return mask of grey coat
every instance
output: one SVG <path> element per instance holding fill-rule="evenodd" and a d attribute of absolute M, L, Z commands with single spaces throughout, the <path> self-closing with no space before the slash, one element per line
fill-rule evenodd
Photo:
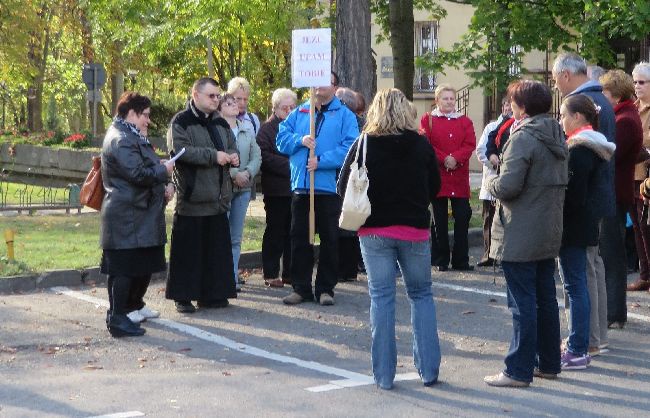
<path fill-rule="evenodd" d="M 557 257 L 561 245 L 563 222 L 563 207 L 566 187 L 568 182 L 568 150 L 562 130 L 557 121 L 547 114 L 540 114 L 526 120 L 513 132 L 503 152 L 500 174 L 488 183 L 488 191 L 498 199 L 492 229 L 490 256 L 496 259 L 512 262 L 537 261 Z"/>
<path fill-rule="evenodd" d="M 210 115 L 206 115 L 196 109 L 190 102 L 186 110 L 180 112 L 174 116 L 167 133 L 167 146 L 170 151 L 178 152 L 184 147 L 186 151 L 176 162 L 173 175 L 177 190 L 177 195 L 175 211 L 178 215 L 189 216 L 211 216 L 225 213 L 229 210 L 232 197 L 232 184 L 229 172 L 230 165 L 220 167 L 217 161 L 217 149 L 210 135 L 210 131 L 217 137 L 219 146 L 228 154 L 237 153 L 234 135 L 227 122 L 216 113 Z"/>
<path fill-rule="evenodd" d="M 150 143 L 132 132 L 125 126 L 114 121 L 106 133 L 101 153 L 102 161 L 101 168 L 104 188 L 106 192 L 101 209 L 100 244 L 103 249 L 128 249 L 160 246 L 166 244 L 166 235 L 164 211 L 165 204 L 164 191 L 168 178 L 165 166 L 161 164 Z"/>

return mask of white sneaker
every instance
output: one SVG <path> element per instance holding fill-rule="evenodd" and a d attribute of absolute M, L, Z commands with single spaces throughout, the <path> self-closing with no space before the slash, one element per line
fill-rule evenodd
<path fill-rule="evenodd" d="M 146 318 L 137 310 L 130 312 L 127 315 L 128 318 L 134 323 L 139 323 L 143 322 Z"/>
<path fill-rule="evenodd" d="M 146 306 L 143 307 L 143 308 L 138 311 L 141 316 L 146 319 L 154 318 L 158 318 L 160 316 L 160 312 L 152 309 Z"/>

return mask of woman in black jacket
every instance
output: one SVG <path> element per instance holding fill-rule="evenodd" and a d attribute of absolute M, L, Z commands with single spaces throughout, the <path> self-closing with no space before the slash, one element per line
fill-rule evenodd
<path fill-rule="evenodd" d="M 566 98 L 562 104 L 560 114 L 561 124 L 566 134 L 569 153 L 569 178 L 564 203 L 562 244 L 559 255 L 560 266 L 565 290 L 570 302 L 570 335 L 561 359 L 562 370 L 584 369 L 589 365 L 590 359 L 588 352 L 590 309 L 586 270 L 587 257 L 586 248 L 598 244 L 598 226 L 600 219 L 594 208 L 599 207 L 603 196 L 597 192 L 606 180 L 607 163 L 614 155 L 615 145 L 611 143 L 600 133 L 595 130 L 598 126 L 598 112 L 592 99 L 582 93 Z"/>
<path fill-rule="evenodd" d="M 106 192 L 101 209 L 100 243 L 102 248 L 101 272 L 108 275 L 108 291 L 110 306 L 107 316 L 107 327 L 113 337 L 144 335 L 145 330 L 137 324 L 146 318 L 157 317 L 159 313 L 146 307 L 142 299 L 147 289 L 152 273 L 166 270 L 164 250 L 166 238 L 164 207 L 173 194 L 174 186 L 166 185 L 173 168 L 173 162 L 160 160 L 146 137 L 149 122 L 151 102 L 149 98 L 134 92 L 125 92 L 119 100 L 115 117 L 105 136 L 101 153 L 103 186 Z"/>
<path fill-rule="evenodd" d="M 375 382 L 381 389 L 391 389 L 396 372 L 395 305 L 397 262 L 402 273 L 411 307 L 414 339 L 413 350 L 414 361 L 424 385 L 429 386 L 437 382 L 441 358 L 431 282 L 430 215 L 428 208 L 440 190 L 440 176 L 435 152 L 425 137 L 418 134 L 417 112 L 401 91 L 393 88 L 379 91 L 371 104 L 361 138 L 349 149 L 338 184 L 339 194 L 344 197 L 351 166 L 360 141 L 367 142 L 366 164 L 369 182 L 368 195 L 372 212 L 358 232 L 363 259 L 366 267 L 371 304 L 370 313 L 372 337 L 372 365 Z"/>

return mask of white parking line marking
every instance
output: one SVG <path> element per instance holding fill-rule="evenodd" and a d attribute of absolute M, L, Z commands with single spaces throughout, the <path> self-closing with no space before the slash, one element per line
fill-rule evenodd
<path fill-rule="evenodd" d="M 497 296 L 501 297 L 506 298 L 507 296 L 505 292 L 499 292 L 480 289 L 478 288 L 466 287 L 450 284 L 445 283 L 433 282 L 433 286 L 435 287 L 448 289 L 463 292 L 475 293 L 480 294 L 492 296 Z M 627 316 L 629 318 L 633 318 L 645 322 L 650 322 L 650 317 L 634 313 L 628 313 Z M 563 301 L 558 301 L 559 308 L 565 308 Z"/>
<path fill-rule="evenodd" d="M 124 418 L 137 417 L 144 416 L 146 415 L 142 412 L 138 411 L 127 411 L 129 412 L 124 412 L 111 414 L 96 416 L 88 417 L 91 418 Z"/>
<path fill-rule="evenodd" d="M 307 361 L 296 358 L 274 353 L 252 346 L 240 343 L 235 341 L 203 330 L 199 328 L 162 318 L 156 319 L 148 319 L 149 322 L 153 322 L 195 337 L 199 339 L 217 344 L 239 352 L 283 363 L 296 365 L 296 366 L 322 373 L 341 377 L 344 380 L 338 380 L 335 389 L 339 389 L 343 387 L 352 387 L 361 385 L 374 384 L 373 377 L 339 368 L 329 366 L 312 361 Z M 81 300 L 89 302 L 99 306 L 108 306 L 108 302 L 104 300 L 62 287 L 53 287 L 51 290 L 58 293 Z M 402 380 L 408 380 L 403 377 Z"/>

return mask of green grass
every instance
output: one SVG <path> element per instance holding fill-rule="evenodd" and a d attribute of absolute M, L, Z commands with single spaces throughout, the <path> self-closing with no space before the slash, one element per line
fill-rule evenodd
<path fill-rule="evenodd" d="M 0 277 L 59 269 L 75 269 L 98 266 L 101 258 L 101 250 L 98 243 L 100 218 L 98 213 L 71 216 L 61 215 L 12 216 L 0 217 L 2 224 L 0 234 L 6 229 L 13 229 L 15 233 L 14 250 L 16 263 L 9 263 L 6 259 L 7 248 L 4 243 L 0 244 Z M 249 217 L 246 221 L 241 251 L 251 251 L 260 250 L 265 223 L 264 219 Z M 167 237 L 171 236 L 172 213 L 167 212 Z M 165 250 L 169 255 L 169 244 Z"/>

